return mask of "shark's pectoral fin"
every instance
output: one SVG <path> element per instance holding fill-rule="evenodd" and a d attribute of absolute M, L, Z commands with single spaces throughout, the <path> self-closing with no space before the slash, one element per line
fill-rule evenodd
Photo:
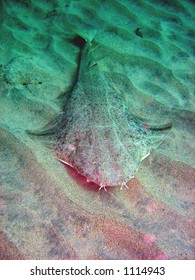
<path fill-rule="evenodd" d="M 146 128 L 147 130 L 148 138 L 148 142 L 150 147 L 155 149 L 156 148 L 160 145 L 169 134 L 171 131 L 173 126 L 172 123 L 168 123 L 168 124 L 162 126 L 156 127 L 158 126 L 153 126 Z"/>

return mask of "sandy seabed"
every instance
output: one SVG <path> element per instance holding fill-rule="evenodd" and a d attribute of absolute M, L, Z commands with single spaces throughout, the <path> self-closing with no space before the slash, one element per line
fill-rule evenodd
<path fill-rule="evenodd" d="M 195 62 L 194 58 L 195 34 L 193 15 L 195 8 L 191 1 L 89 1 L 39 1 L 35 0 L 23 1 L 2 0 L 0 12 L 0 200 L 0 259 L 183 259 L 194 259 L 194 215 L 195 143 L 193 135 L 194 107 Z M 94 39 L 98 45 L 97 60 L 102 62 L 102 70 L 106 78 L 113 86 L 124 100 L 131 113 L 157 125 L 172 122 L 173 128 L 163 143 L 143 160 L 135 177 L 128 182 L 128 189 L 109 186 L 107 192 L 98 190 L 98 186 L 88 182 L 70 167 L 62 165 L 39 139 L 33 139 L 24 131 L 40 129 L 61 111 L 73 83 L 77 68 L 79 48 L 71 43 L 78 34 L 89 41 Z"/>

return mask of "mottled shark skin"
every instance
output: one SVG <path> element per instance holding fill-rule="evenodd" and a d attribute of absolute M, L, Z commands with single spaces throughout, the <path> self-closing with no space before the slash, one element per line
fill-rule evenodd
<path fill-rule="evenodd" d="M 69 94 L 62 112 L 49 127 L 49 129 L 39 134 L 43 136 L 46 144 L 54 150 L 57 157 L 61 162 L 66 163 L 75 168 L 81 174 L 87 177 L 88 180 L 96 183 L 101 186 L 122 186 L 134 176 L 142 160 L 149 155 L 151 148 L 158 146 L 170 130 L 171 126 L 170 124 L 164 126 L 160 128 L 151 128 L 149 125 L 145 126 L 143 122 L 133 116 L 126 106 L 124 101 L 113 87 L 111 83 L 106 79 L 102 70 L 102 65 L 101 61 L 94 61 L 93 53 L 98 51 L 98 46 L 94 47 L 91 42 L 87 42 L 81 52 L 80 69 L 79 67 L 78 79 L 73 89 Z"/>

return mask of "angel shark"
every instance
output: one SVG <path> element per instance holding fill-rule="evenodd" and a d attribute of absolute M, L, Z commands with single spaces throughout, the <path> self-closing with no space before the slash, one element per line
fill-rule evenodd
<path fill-rule="evenodd" d="M 160 127 L 153 127 L 149 125 L 144 125 L 144 122 L 132 115 L 124 100 L 117 92 L 110 81 L 105 77 L 101 60 L 97 61 L 94 54 L 98 52 L 98 45 L 93 42 L 85 42 L 81 49 L 79 59 L 78 74 L 74 86 L 68 95 L 62 111 L 55 120 L 50 123 L 47 128 L 40 132 L 34 133 L 42 138 L 46 144 L 54 151 L 56 156 L 60 161 L 73 167 L 81 174 L 87 177 L 88 181 L 93 181 L 102 187 L 109 186 L 124 186 L 136 173 L 142 160 L 149 155 L 151 149 L 157 147 L 168 134 L 172 126 L 171 124 L 167 124 Z"/>

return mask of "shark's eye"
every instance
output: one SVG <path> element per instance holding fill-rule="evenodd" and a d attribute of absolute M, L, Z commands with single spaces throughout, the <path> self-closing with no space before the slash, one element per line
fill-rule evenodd
<path fill-rule="evenodd" d="M 83 48 L 86 42 L 85 39 L 84 39 L 80 36 L 79 36 L 75 37 L 75 38 L 71 40 L 71 43 L 80 48 L 80 49 L 84 49 Z"/>

